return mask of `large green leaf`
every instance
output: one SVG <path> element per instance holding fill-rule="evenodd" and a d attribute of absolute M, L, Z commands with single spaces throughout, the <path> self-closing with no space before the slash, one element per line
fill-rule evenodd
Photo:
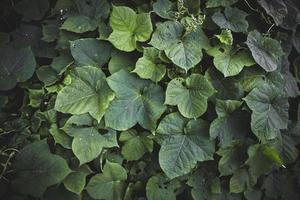
<path fill-rule="evenodd" d="M 212 17 L 212 20 L 220 27 L 225 29 L 229 29 L 233 31 L 234 32 L 247 32 L 248 26 L 249 26 L 247 20 L 245 19 L 248 15 L 247 13 L 237 8 L 226 7 L 224 11 L 224 14 L 220 12 L 216 12 Z"/>
<path fill-rule="evenodd" d="M 135 69 L 132 71 L 138 74 L 141 78 L 145 79 L 149 79 L 155 82 L 157 82 L 161 80 L 164 76 L 166 72 L 166 68 L 164 64 L 162 64 L 159 58 L 159 51 L 156 49 L 152 47 L 146 47 L 148 48 L 144 48 L 144 52 L 143 57 L 138 59 Z"/>
<path fill-rule="evenodd" d="M 126 188 L 125 182 L 127 178 L 127 173 L 125 169 L 120 165 L 116 163 L 112 163 L 108 161 L 107 160 L 103 170 L 103 173 L 93 176 L 87 186 L 86 189 L 89 195 L 95 199 L 116 200 L 122 200 L 125 190 L 125 186 Z"/>
<path fill-rule="evenodd" d="M 165 103 L 169 105 L 177 105 L 179 110 L 182 115 L 188 118 L 196 118 L 202 115 L 207 109 L 207 99 L 214 94 L 215 91 L 210 82 L 203 76 L 199 74 L 192 74 L 191 76 L 185 79 L 181 78 L 177 78 L 170 81 L 167 88 L 166 93 L 166 98 Z"/>
<path fill-rule="evenodd" d="M 100 67 L 107 63 L 111 55 L 111 45 L 108 43 L 104 41 L 100 41 L 96 39 L 92 38 L 88 38 L 86 39 L 81 39 L 73 41 L 70 42 L 70 46 L 71 52 L 73 57 L 77 63 L 77 64 L 85 66 L 87 65 L 91 66 Z"/>
<path fill-rule="evenodd" d="M 262 141 L 266 140 L 273 139 L 280 136 L 280 129 L 286 129 L 288 124 L 288 114 L 289 104 L 287 98 L 282 95 L 281 91 L 271 86 L 265 84 L 261 86 L 252 90 L 244 99 L 249 107 L 252 111 L 251 124 L 251 128 L 255 135 Z"/>
<path fill-rule="evenodd" d="M 184 175 L 190 172 L 196 165 L 198 161 L 202 161 L 209 160 L 213 159 L 213 155 L 215 150 L 214 142 L 209 139 L 208 132 L 208 123 L 201 119 L 195 120 L 189 120 L 183 117 L 178 113 L 171 113 L 164 118 L 159 125 L 156 131 L 163 139 L 159 153 L 159 162 L 161 167 L 164 172 L 169 178 L 173 178 Z"/>
<path fill-rule="evenodd" d="M 150 13 L 146 13 L 136 14 L 131 8 L 123 6 L 113 6 L 112 12 L 110 18 L 110 25 L 114 31 L 110 35 L 108 39 L 116 48 L 125 51 L 129 52 L 135 50 L 137 41 L 143 42 L 147 41 L 150 37 L 153 30 L 150 15 Z"/>
<path fill-rule="evenodd" d="M 176 191 L 179 187 L 180 185 L 179 181 L 175 179 L 170 181 L 168 178 L 162 175 L 157 175 L 149 178 L 149 179 L 146 186 L 146 195 L 148 200 L 176 200 Z"/>
<path fill-rule="evenodd" d="M 16 49 L 10 46 L 4 46 L 0 48 L 0 55 L 1 59 L 0 66 L 0 90 L 7 90 L 11 89 L 16 86 L 17 82 L 23 82 L 29 79 L 33 75 L 36 65 L 35 56 L 34 58 L 33 52 L 32 52 L 30 47 L 28 47 L 20 49 Z"/>
<path fill-rule="evenodd" d="M 184 26 L 178 22 L 174 21 L 167 21 L 157 25 L 157 29 L 153 34 L 152 38 L 149 44 L 160 50 L 164 50 L 167 56 L 173 63 L 187 71 L 188 70 L 196 65 L 201 61 L 202 57 L 202 49 L 209 49 L 209 40 L 200 27 L 197 27 L 195 31 L 188 32 L 184 33 Z"/>
<path fill-rule="evenodd" d="M 114 98 L 114 94 L 107 85 L 106 80 L 105 74 L 99 69 L 94 67 L 86 66 L 76 68 L 71 72 L 71 76 L 72 82 L 61 90 L 58 94 L 55 104 L 55 110 L 65 113 L 78 114 L 90 113 L 96 120 L 100 121 L 108 107 L 110 103 Z"/>
<path fill-rule="evenodd" d="M 269 37 L 265 37 L 261 35 L 258 31 L 254 30 L 249 33 L 247 39 L 246 43 L 248 46 L 251 52 L 254 59 L 262 68 L 268 72 L 276 70 L 280 66 L 280 62 L 281 58 L 284 54 L 279 42 L 276 40 Z"/>
<path fill-rule="evenodd" d="M 163 104 L 164 99 L 164 95 L 161 87 L 150 82 L 145 80 L 140 79 L 136 76 L 124 70 L 120 70 L 112 75 L 113 76 L 108 77 L 107 81 L 110 87 L 116 94 L 116 98 L 112 102 L 105 115 L 105 121 L 107 126 L 114 129 L 119 130 L 127 130 L 132 127 L 138 122 L 143 128 L 150 130 L 154 130 L 156 127 L 156 122 L 160 117 L 166 108 Z"/>
<path fill-rule="evenodd" d="M 45 139 L 28 145 L 20 151 L 15 160 L 14 165 L 16 176 L 12 183 L 14 190 L 21 193 L 31 195 L 38 197 L 42 197 L 43 194 L 48 187 L 52 185 L 60 183 L 71 171 L 68 166 L 67 162 L 61 157 L 57 155 L 52 154 Z"/>
<path fill-rule="evenodd" d="M 216 68 L 221 72 L 222 72 L 225 77 L 232 76 L 234 76 L 240 73 L 245 66 L 248 67 L 254 65 L 255 63 L 249 51 L 245 50 L 240 50 L 236 49 L 231 46 L 227 45 L 218 45 L 207 51 L 208 54 L 214 57 L 213 61 Z"/>
<path fill-rule="evenodd" d="M 103 124 L 98 124 L 94 128 L 95 123 L 91 117 L 87 114 L 82 115 L 75 115 L 69 118 L 65 125 L 64 124 L 63 130 L 69 135 L 73 137 L 72 146 L 72 150 L 75 155 L 79 160 L 81 165 L 85 163 L 89 162 L 93 160 L 100 155 L 103 149 L 106 148 L 118 147 L 116 131 L 109 129 L 104 128 Z"/>
<path fill-rule="evenodd" d="M 134 160 L 138 160 L 147 152 L 152 152 L 153 148 L 153 143 L 152 139 L 149 138 L 147 132 L 137 133 L 136 129 L 130 129 L 132 130 L 125 131 L 120 134 L 120 136 L 119 140 L 125 144 L 122 147 L 122 153 L 123 157 L 129 161 Z"/>

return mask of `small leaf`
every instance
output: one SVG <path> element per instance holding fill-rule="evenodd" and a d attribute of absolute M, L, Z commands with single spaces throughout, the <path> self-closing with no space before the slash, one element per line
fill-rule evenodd
<path fill-rule="evenodd" d="M 162 65 L 161 62 L 159 58 L 159 51 L 156 49 L 152 47 L 146 47 L 148 48 L 144 48 L 144 53 L 143 57 L 138 59 L 135 69 L 132 71 L 138 74 L 141 78 L 145 79 L 149 79 L 155 82 L 157 82 L 161 80 L 164 76 L 166 72 L 166 67 L 163 63 Z"/>
<path fill-rule="evenodd" d="M 228 29 L 223 29 L 219 35 L 216 35 L 216 36 L 222 44 L 228 45 L 232 45 L 233 43 L 233 37 L 231 31 Z"/>

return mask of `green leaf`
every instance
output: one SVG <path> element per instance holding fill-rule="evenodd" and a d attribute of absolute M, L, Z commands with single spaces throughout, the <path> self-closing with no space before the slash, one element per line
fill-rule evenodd
<path fill-rule="evenodd" d="M 21 0 L 23 1 L 19 1 L 16 5 L 13 6 L 16 12 L 19 14 L 23 15 L 23 20 L 26 21 L 37 20 L 41 20 L 49 9 L 49 1 L 47 0 Z"/>
<path fill-rule="evenodd" d="M 206 3 L 206 7 L 208 8 L 221 7 L 219 6 L 226 7 L 227 7 L 237 2 L 239 0 L 225 0 L 227 1 L 221 0 L 208 0 Z"/>
<path fill-rule="evenodd" d="M 153 5 L 153 11 L 159 16 L 165 19 L 167 19 L 171 20 L 175 18 L 175 11 L 173 9 L 174 5 L 171 1 L 167 0 L 157 0 Z"/>
<path fill-rule="evenodd" d="M 93 160 L 99 156 L 104 148 L 109 148 L 118 147 L 116 131 L 109 129 L 105 129 L 103 124 L 96 124 L 98 126 L 93 126 L 95 123 L 93 119 L 87 114 L 82 115 L 75 115 L 69 118 L 65 125 L 64 124 L 63 130 L 69 135 L 73 137 L 72 146 L 72 150 L 75 155 L 79 160 L 81 165 L 85 163 L 89 162 Z"/>
<path fill-rule="evenodd" d="M 110 103 L 114 98 L 114 94 L 107 85 L 106 80 L 105 74 L 99 69 L 94 67 L 86 66 L 84 67 L 79 67 L 74 69 L 71 73 L 72 82 L 61 90 L 58 94 L 55 104 L 55 109 L 60 112 L 74 114 L 81 114 L 88 113 L 92 115 L 96 120 L 100 121 L 108 107 Z"/>
<path fill-rule="evenodd" d="M 242 104 L 242 101 L 228 100 L 225 101 L 217 99 L 216 109 L 218 116 L 210 125 L 210 137 L 214 139 L 218 138 L 220 142 L 219 145 L 225 147 L 231 145 L 234 140 L 244 139 L 251 131 L 250 130 L 249 121 L 250 123 L 250 117 L 248 117 L 247 113 L 237 110 Z"/>
<path fill-rule="evenodd" d="M 129 130 L 121 133 L 119 140 L 125 144 L 122 147 L 122 154 L 126 160 L 130 161 L 134 160 L 138 160 L 147 152 L 152 152 L 153 148 L 153 142 L 148 136 L 147 132 L 137 133 L 137 131 L 133 129 Z"/>
<path fill-rule="evenodd" d="M 243 192 L 252 188 L 252 184 L 253 186 L 256 182 L 255 178 L 251 177 L 251 176 L 247 170 L 245 169 L 239 169 L 241 170 L 237 170 L 231 178 L 229 185 L 231 194 L 232 193 L 239 193 Z"/>
<path fill-rule="evenodd" d="M 86 66 L 86 65 L 98 67 L 102 67 L 105 63 L 107 63 L 111 55 L 111 47 L 108 43 L 104 41 L 100 41 L 92 38 L 88 38 L 86 39 L 81 39 L 73 41 L 70 42 L 71 46 L 70 48 L 72 55 L 76 62 L 80 65 Z"/>
<path fill-rule="evenodd" d="M 69 136 L 63 131 L 58 128 L 56 124 L 52 124 L 49 130 L 50 133 L 54 139 L 54 140 L 56 144 L 60 144 L 63 147 L 67 149 L 71 149 L 72 147 L 71 148 L 72 142 L 72 138 Z"/>
<path fill-rule="evenodd" d="M 191 118 L 197 118 L 206 112 L 207 108 L 207 99 L 214 94 L 215 91 L 210 82 L 203 76 L 199 74 L 192 74 L 191 76 L 185 79 L 181 78 L 177 78 L 170 81 L 167 88 L 166 93 L 166 97 L 165 104 L 172 105 L 177 105 L 180 112 L 184 117 Z"/>
<path fill-rule="evenodd" d="M 77 170 L 71 173 L 64 179 L 63 183 L 66 189 L 76 194 L 80 195 L 84 188 L 86 183 L 86 178 L 91 172 L 91 171 L 87 165 L 83 165 Z"/>
<path fill-rule="evenodd" d="M 148 200 L 176 200 L 176 191 L 180 186 L 180 182 L 177 180 L 168 180 L 168 178 L 162 175 L 157 175 L 149 178 L 149 179 L 146 186 L 146 195 Z"/>
<path fill-rule="evenodd" d="M 159 125 L 156 132 L 164 138 L 159 153 L 159 162 L 162 169 L 167 176 L 172 179 L 173 178 L 184 175 L 190 172 L 196 165 L 198 161 L 212 160 L 215 149 L 214 142 L 209 140 L 208 133 L 208 123 L 201 119 L 193 120 L 189 120 L 183 117 L 178 113 L 171 113 L 164 118 Z"/>
<path fill-rule="evenodd" d="M 197 27 L 195 31 L 189 32 L 184 33 L 184 26 L 178 22 L 174 21 L 166 21 L 166 22 L 158 24 L 155 32 L 153 33 L 152 38 L 149 44 L 160 50 L 164 50 L 168 58 L 175 64 L 183 69 L 188 70 L 196 65 L 201 61 L 202 57 L 202 49 L 209 49 L 209 41 L 207 37 L 204 33 L 201 28 Z"/>
<path fill-rule="evenodd" d="M 116 163 L 112 163 L 108 161 L 107 160 L 103 170 L 103 173 L 99 174 L 96 175 L 92 177 L 86 188 L 87 191 L 90 196 L 95 199 L 116 200 L 122 200 L 126 188 L 125 182 L 123 182 L 127 180 L 127 173 L 125 169 L 120 165 Z"/>
<path fill-rule="evenodd" d="M 104 148 L 118 147 L 116 135 L 116 132 L 111 130 L 106 134 L 104 135 L 100 134 L 98 130 L 92 127 L 90 128 L 83 128 L 78 131 L 72 142 L 72 149 L 74 153 L 79 160 L 81 165 L 83 164 L 91 161 L 98 157 L 102 151 L 103 147 Z"/>
<path fill-rule="evenodd" d="M 228 29 L 223 29 L 220 34 L 221 35 L 216 35 L 216 36 L 222 44 L 229 45 L 231 46 L 233 43 L 233 37 L 231 31 Z"/>
<path fill-rule="evenodd" d="M 208 54 L 214 57 L 213 61 L 216 68 L 221 72 L 222 72 L 225 77 L 232 76 L 234 76 L 240 73 L 245 66 L 248 67 L 254 65 L 255 63 L 249 51 L 245 50 L 241 50 L 232 48 L 232 46 L 224 45 L 218 45 L 207 51 Z"/>
<path fill-rule="evenodd" d="M 260 87 L 253 89 L 244 99 L 249 107 L 252 111 L 251 122 L 251 128 L 254 133 L 259 139 L 263 141 L 273 139 L 280 136 L 280 129 L 286 129 L 288 122 L 288 112 L 289 106 L 288 99 L 282 95 L 282 93 L 275 88 L 271 86 L 265 84 Z"/>
<path fill-rule="evenodd" d="M 135 69 L 132 71 L 138 74 L 141 78 L 145 79 L 149 79 L 155 82 L 157 82 L 161 80 L 164 76 L 166 72 L 166 66 L 163 64 L 161 62 L 159 58 L 159 51 L 156 49 L 152 47 L 146 47 L 148 48 L 144 48 L 144 52 L 143 57 L 138 59 Z"/>
<path fill-rule="evenodd" d="M 150 130 L 154 130 L 156 127 L 156 122 L 160 117 L 166 108 L 163 104 L 164 96 L 162 89 L 159 85 L 156 85 L 148 81 L 140 79 L 136 76 L 124 70 L 120 70 L 112 75 L 113 76 L 108 77 L 107 81 L 110 87 L 116 94 L 116 98 L 112 102 L 105 114 L 105 118 L 106 126 L 110 127 L 117 130 L 122 131 L 127 130 L 132 127 L 138 122 L 143 128 Z"/>
<path fill-rule="evenodd" d="M 213 22 L 217 24 L 220 28 L 233 30 L 231 31 L 235 32 L 247 32 L 248 26 L 249 26 L 247 21 L 246 18 L 248 15 L 247 13 L 237 8 L 226 7 L 224 11 L 224 14 L 219 11 L 213 14 L 212 18 Z"/>
<path fill-rule="evenodd" d="M 280 62 L 281 58 L 284 54 L 279 42 L 276 40 L 269 37 L 265 37 L 261 35 L 258 31 L 254 30 L 249 33 L 247 39 L 246 43 L 248 46 L 251 52 L 254 59 L 264 70 L 268 72 L 273 71 L 280 67 Z"/>
<path fill-rule="evenodd" d="M 15 49 L 11 46 L 2 46 L 4 47 L 0 47 L 0 55 L 1 59 L 0 68 L 0 90 L 9 90 L 15 87 L 18 82 L 23 82 L 29 79 L 33 75 L 36 65 L 35 56 L 34 58 L 33 52 L 32 52 L 30 47 L 28 47 L 20 49 Z"/>
<path fill-rule="evenodd" d="M 15 173 L 16 177 L 12 183 L 14 190 L 21 193 L 35 196 L 36 197 L 41 197 L 47 188 L 52 185 L 60 183 L 71 171 L 68 166 L 67 162 L 61 157 L 57 155 L 51 154 L 46 140 L 42 140 L 28 145 L 20 151 L 16 158 L 14 162 Z"/>
<path fill-rule="evenodd" d="M 147 41 L 150 37 L 153 30 L 150 15 L 150 13 L 146 13 L 136 14 L 131 8 L 123 6 L 113 6 L 112 12 L 110 18 L 110 26 L 112 27 L 113 31 L 108 39 L 116 48 L 120 50 L 129 52 L 135 50 L 137 41 L 142 42 Z"/>
<path fill-rule="evenodd" d="M 97 22 L 93 20 L 86 16 L 81 15 L 77 15 L 75 16 L 71 16 L 66 19 L 63 24 L 62 23 L 61 29 L 66 30 L 71 32 L 80 33 L 84 33 L 90 31 L 94 31 L 97 27 Z"/>
<path fill-rule="evenodd" d="M 233 143 L 229 146 L 220 148 L 217 152 L 218 155 L 222 157 L 221 158 L 219 161 L 218 166 L 219 171 L 221 176 L 225 176 L 230 175 L 236 172 L 244 163 L 247 158 L 247 150 L 243 144 L 238 142 L 231 142 Z"/>
<path fill-rule="evenodd" d="M 278 152 L 273 148 L 267 145 L 256 144 L 249 147 L 248 151 L 248 155 L 249 157 L 246 163 L 249 167 L 249 171 L 252 176 L 258 177 L 264 174 L 269 172 L 274 168 L 279 167 L 283 165 L 281 158 L 279 156 Z"/>

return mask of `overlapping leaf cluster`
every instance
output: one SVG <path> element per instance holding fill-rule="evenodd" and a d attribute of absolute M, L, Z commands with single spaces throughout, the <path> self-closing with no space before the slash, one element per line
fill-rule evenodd
<path fill-rule="evenodd" d="M 300 64 L 300 5 L 296 0 L 251 1 L 243 0 L 133 0 L 129 1 L 111 0 L 5 0 L 0 3 L 2 13 L 0 39 L 0 199 L 18 199 L 77 200 L 81 199 L 130 200 L 207 200 L 232 199 L 239 200 L 300 199 L 300 165 L 299 154 L 300 132 L 299 90 Z"/>

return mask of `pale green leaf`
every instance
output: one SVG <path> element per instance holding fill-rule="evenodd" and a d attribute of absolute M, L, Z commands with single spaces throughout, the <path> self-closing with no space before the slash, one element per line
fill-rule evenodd
<path fill-rule="evenodd" d="M 116 163 L 112 163 L 108 161 L 107 160 L 103 170 L 103 173 L 99 174 L 96 175 L 92 177 L 86 188 L 87 191 L 90 196 L 95 199 L 116 200 L 122 200 L 125 192 L 126 187 L 125 182 L 127 178 L 127 173 L 125 169 L 120 165 Z"/>
<path fill-rule="evenodd" d="M 105 118 L 106 126 L 118 130 L 127 130 L 132 127 L 138 122 L 143 128 L 150 130 L 154 130 L 156 127 L 156 122 L 160 117 L 166 108 L 163 104 L 164 96 L 163 91 L 161 87 L 150 82 L 139 78 L 133 74 L 131 74 L 125 70 L 121 70 L 108 77 L 108 83 L 110 87 L 116 94 L 116 98 L 112 102 L 105 114 Z"/>
<path fill-rule="evenodd" d="M 207 99 L 214 94 L 215 91 L 210 82 L 203 76 L 199 74 L 192 74 L 191 76 L 185 79 L 181 78 L 177 78 L 170 81 L 167 88 L 166 93 L 166 98 L 165 103 L 169 105 L 177 105 L 179 110 L 182 115 L 188 118 L 197 118 L 206 112 L 207 108 Z"/>
<path fill-rule="evenodd" d="M 136 49 L 136 42 L 138 41 L 142 42 L 147 41 L 150 37 L 153 30 L 150 15 L 150 13 L 146 13 L 136 14 L 131 8 L 123 6 L 113 6 L 110 18 L 110 25 L 114 31 L 110 35 L 108 39 L 117 49 L 128 52 L 132 51 Z"/>
<path fill-rule="evenodd" d="M 98 68 L 87 66 L 83 67 L 79 67 L 74 69 L 71 73 L 72 80 L 71 84 L 63 88 L 58 94 L 55 104 L 55 109 L 60 112 L 74 114 L 79 114 L 90 113 L 96 120 L 100 121 L 108 107 L 110 103 L 114 98 L 114 94 L 107 85 L 106 80 L 105 74 Z"/>
<path fill-rule="evenodd" d="M 155 82 L 157 82 L 161 80 L 164 76 L 166 72 L 166 66 L 163 64 L 161 62 L 159 58 L 159 51 L 156 49 L 152 47 L 146 47 L 148 48 L 144 48 L 144 52 L 143 57 L 138 59 L 135 69 L 132 71 L 138 74 L 141 78 L 145 79 L 149 79 Z"/>

